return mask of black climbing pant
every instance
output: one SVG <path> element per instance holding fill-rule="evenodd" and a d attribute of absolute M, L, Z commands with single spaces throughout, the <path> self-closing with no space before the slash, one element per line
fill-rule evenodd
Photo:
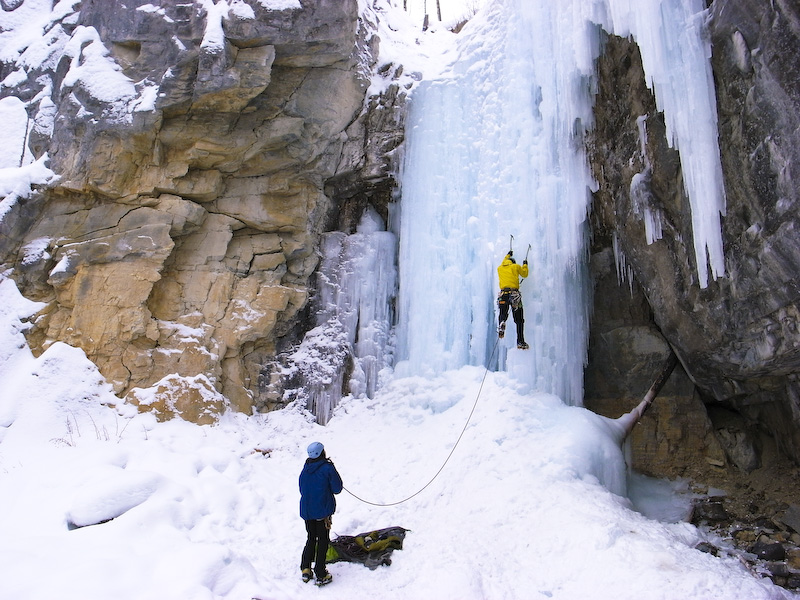
<path fill-rule="evenodd" d="M 499 314 L 499 324 L 501 325 L 506 322 L 510 308 L 512 312 L 514 322 L 516 326 L 517 342 L 519 344 L 525 343 L 524 336 L 524 316 L 521 293 L 517 289 L 505 288 L 500 293 L 498 297 Z"/>
<path fill-rule="evenodd" d="M 321 578 L 327 573 L 326 566 L 326 556 L 330 540 L 329 537 L 329 530 L 326 520 L 305 520 L 305 524 L 308 535 L 307 541 L 302 554 L 301 565 L 301 569 L 311 569 L 312 559 L 314 562 L 314 571 L 317 577 Z"/>

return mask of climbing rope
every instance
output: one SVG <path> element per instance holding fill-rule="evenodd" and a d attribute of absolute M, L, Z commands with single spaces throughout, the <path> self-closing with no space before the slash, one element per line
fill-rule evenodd
<path fill-rule="evenodd" d="M 403 499 L 395 502 L 387 503 L 378 503 L 369 501 L 362 498 L 352 492 L 343 486 L 343 489 L 349 494 L 358 500 L 366 504 L 379 507 L 386 507 L 398 505 L 408 501 L 418 495 L 431 485 L 436 478 L 441 474 L 454 452 L 462 438 L 470 422 L 482 392 L 485 381 L 489 371 L 488 365 L 485 371 L 476 397 L 466 422 L 451 451 L 437 472 L 424 486 L 414 493 Z M 499 341 L 499 337 L 495 343 L 488 364 L 492 363 Z"/>

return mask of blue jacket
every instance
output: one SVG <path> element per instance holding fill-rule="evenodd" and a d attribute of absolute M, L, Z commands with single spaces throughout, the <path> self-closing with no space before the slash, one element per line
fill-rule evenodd
<path fill-rule="evenodd" d="M 334 495 L 340 493 L 343 488 L 343 482 L 333 463 L 322 457 L 315 459 L 307 459 L 299 478 L 299 486 L 301 495 L 300 504 L 300 516 L 305 520 L 321 520 L 335 513 L 336 503 Z"/>

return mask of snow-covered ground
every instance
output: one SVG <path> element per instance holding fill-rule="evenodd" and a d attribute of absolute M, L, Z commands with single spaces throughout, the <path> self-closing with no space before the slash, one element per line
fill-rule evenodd
<path fill-rule="evenodd" d="M 196 426 L 179 420 L 161 423 L 121 405 L 81 351 L 59 343 L 34 359 L 23 337 L 21 319 L 35 309 L 6 278 L 0 284 L 0 576 L 0 597 L 4 600 L 249 599 L 292 599 L 319 593 L 329 598 L 460 599 L 758 599 L 791 597 L 787 592 L 751 575 L 735 558 L 717 558 L 692 548 L 703 536 L 691 524 L 654 521 L 633 510 L 631 501 L 600 485 L 624 486 L 622 454 L 609 435 L 606 420 L 545 394 L 521 395 L 510 377 L 469 366 L 432 378 L 411 377 L 394 379 L 371 400 L 346 398 L 327 427 L 320 426 L 299 406 L 261 416 L 228 415 L 216 426 Z M 345 481 L 332 529 L 342 536 L 395 525 L 410 529 L 403 550 L 394 552 L 392 565 L 372 571 L 358 564 L 332 563 L 333 584 L 318 592 L 299 580 L 299 560 L 306 533 L 298 513 L 298 478 L 308 442 L 322 441 Z M 416 493 L 435 476 L 464 431 L 447 465 L 429 486 L 406 502 L 385 508 L 363 503 L 348 492 L 376 504 L 392 504 Z M 666 506 L 655 493 L 658 487 L 639 481 L 643 504 Z"/>

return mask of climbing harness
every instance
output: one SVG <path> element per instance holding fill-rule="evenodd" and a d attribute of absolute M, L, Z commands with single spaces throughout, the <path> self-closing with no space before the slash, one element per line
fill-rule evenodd
<path fill-rule="evenodd" d="M 462 438 L 470 422 L 473 415 L 479 399 L 487 376 L 490 368 L 487 366 L 472 408 L 465 424 L 462 430 L 449 454 L 435 475 L 421 488 L 416 492 L 401 500 L 389 503 L 378 503 L 369 501 L 362 498 L 352 492 L 343 485 L 343 489 L 349 494 L 358 500 L 366 504 L 379 507 L 387 507 L 401 504 L 413 498 L 429 487 L 444 469 L 454 452 Z M 490 364 L 495 354 L 499 341 L 499 337 L 495 342 L 488 364 Z"/>
<path fill-rule="evenodd" d="M 518 309 L 522 304 L 522 295 L 518 289 L 510 288 L 503 288 L 498 295 L 498 306 L 502 307 L 503 304 L 509 304 L 514 309 Z"/>

